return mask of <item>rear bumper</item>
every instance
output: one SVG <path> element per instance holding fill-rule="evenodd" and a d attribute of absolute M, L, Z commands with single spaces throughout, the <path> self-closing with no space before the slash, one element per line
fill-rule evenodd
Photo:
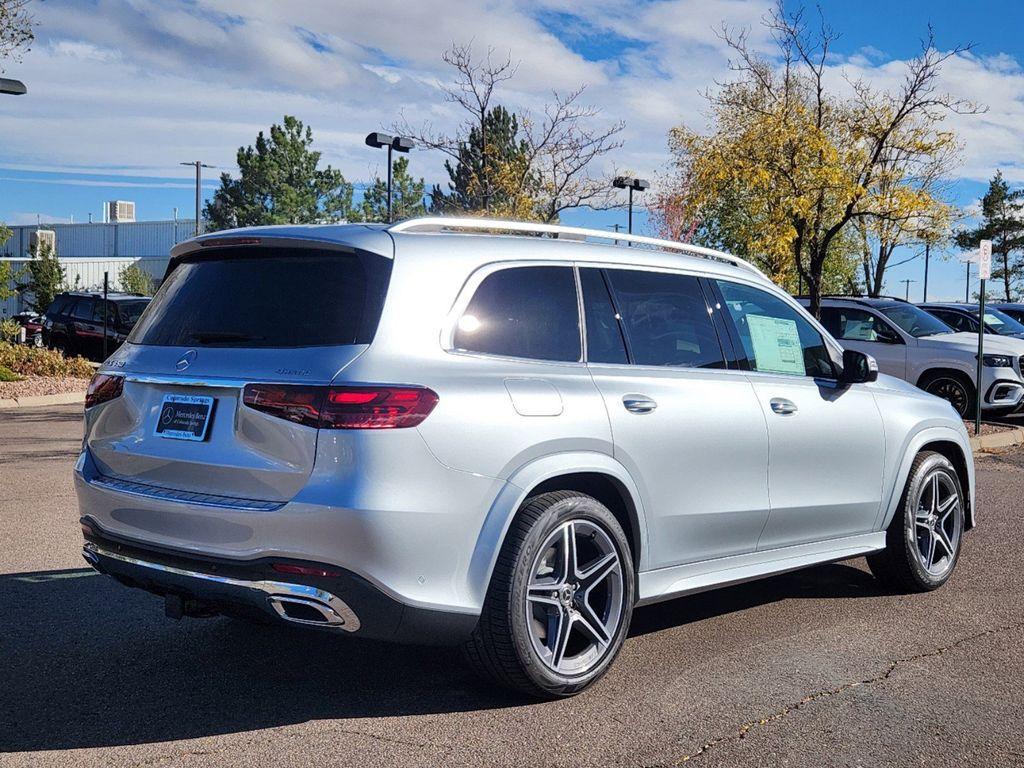
<path fill-rule="evenodd" d="M 456 645 L 467 638 L 477 623 L 477 615 L 430 610 L 401 604 L 359 576 L 332 565 L 276 558 L 263 558 L 243 562 L 179 552 L 133 542 L 106 532 L 92 517 L 82 517 L 85 542 L 82 554 L 92 567 L 126 585 L 179 601 L 187 615 L 225 614 L 257 617 L 274 622 L 299 625 L 366 638 L 425 645 Z M 276 572 L 272 567 L 275 562 L 324 570 L 327 575 L 296 575 Z"/>

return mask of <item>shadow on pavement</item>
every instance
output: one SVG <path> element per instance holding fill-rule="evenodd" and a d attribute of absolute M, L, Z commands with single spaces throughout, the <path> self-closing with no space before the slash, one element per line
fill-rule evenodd
<path fill-rule="evenodd" d="M 176 622 L 163 616 L 160 600 L 143 592 L 125 588 L 87 569 L 0 575 L 0 658 L 5 671 L 0 686 L 0 751 L 54 750 L 149 743 L 255 730 L 314 720 L 456 712 L 525 705 L 533 702 L 479 682 L 463 664 L 457 650 L 390 645 L 285 627 L 258 627 L 222 618 Z M 871 576 L 848 565 L 832 565 L 637 609 L 632 634 L 645 634 L 787 598 L 864 597 L 880 594 Z"/>

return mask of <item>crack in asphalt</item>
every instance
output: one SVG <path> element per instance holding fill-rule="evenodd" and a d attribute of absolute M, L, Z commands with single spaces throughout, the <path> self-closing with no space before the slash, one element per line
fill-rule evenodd
<path fill-rule="evenodd" d="M 694 759 L 725 742 L 744 739 L 749 731 L 757 727 L 765 727 L 774 722 L 780 720 L 814 702 L 836 696 L 855 688 L 879 684 L 887 681 L 900 665 L 942 655 L 965 644 L 994 635 L 1024 628 L 1024 621 L 985 630 L 932 650 L 889 661 L 889 666 L 884 672 L 874 677 L 845 684 L 835 688 L 816 692 L 796 701 L 769 715 L 743 723 L 736 731 L 717 737 L 707 742 L 698 749 L 671 762 L 659 764 L 677 766 Z"/>

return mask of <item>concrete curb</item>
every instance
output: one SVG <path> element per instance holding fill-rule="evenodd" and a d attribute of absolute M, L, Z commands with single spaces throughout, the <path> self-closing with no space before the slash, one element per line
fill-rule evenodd
<path fill-rule="evenodd" d="M 984 452 L 1000 450 L 1024 444 L 1024 428 L 1019 427 L 991 434 L 970 437 L 970 444 L 973 452 Z"/>
<path fill-rule="evenodd" d="M 0 410 L 21 407 L 43 406 L 84 403 L 85 397 L 85 391 L 77 391 L 50 395 L 28 396 L 16 399 L 0 399 Z"/>

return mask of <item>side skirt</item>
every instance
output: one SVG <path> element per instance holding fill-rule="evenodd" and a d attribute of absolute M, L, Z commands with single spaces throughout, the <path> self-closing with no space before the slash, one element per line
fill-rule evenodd
<path fill-rule="evenodd" d="M 882 531 L 740 555 L 643 572 L 639 576 L 637 605 L 644 605 L 685 595 L 795 570 L 810 566 L 849 558 L 884 549 L 886 532 Z"/>

